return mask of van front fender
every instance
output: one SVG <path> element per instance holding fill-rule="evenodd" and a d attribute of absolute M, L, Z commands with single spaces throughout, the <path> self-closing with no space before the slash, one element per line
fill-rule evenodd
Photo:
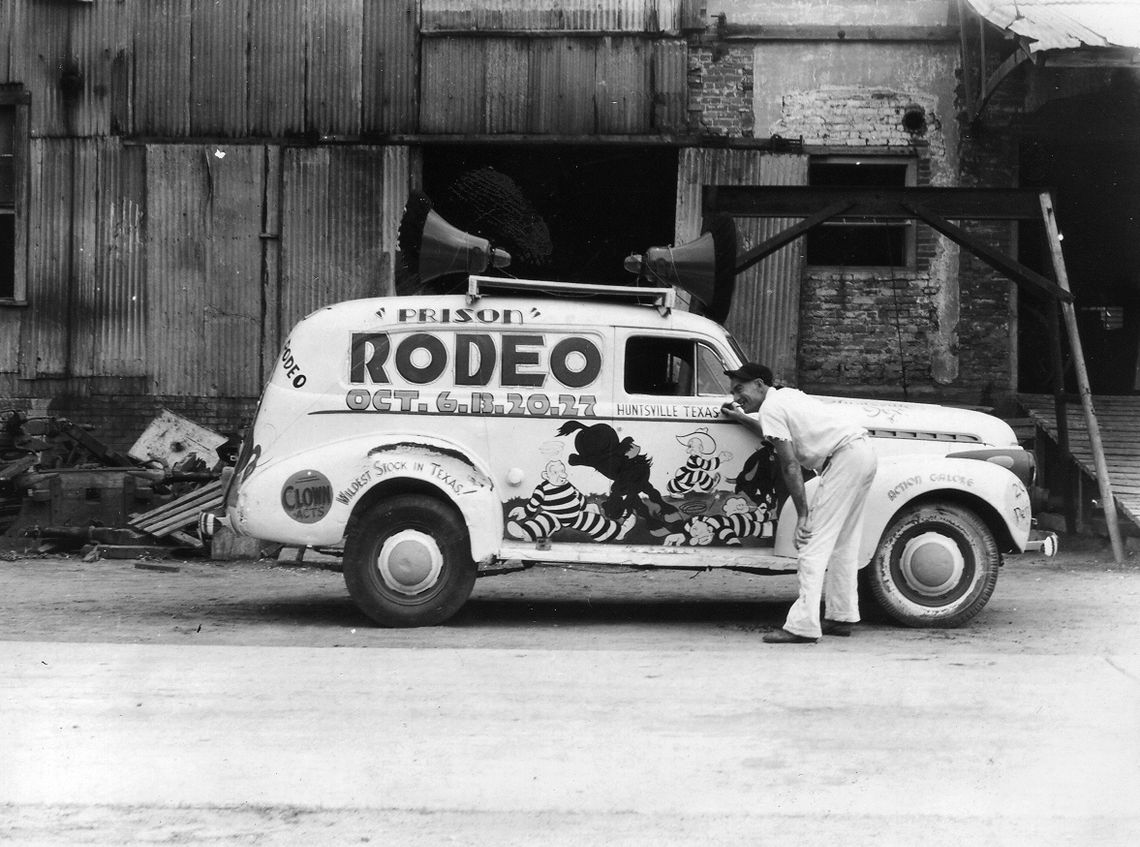
<path fill-rule="evenodd" d="M 1001 522 L 1015 549 L 1022 552 L 1029 537 L 1031 514 L 1029 495 L 1025 487 L 1016 476 L 1004 467 L 975 459 L 932 456 L 899 455 L 879 458 L 876 476 L 866 498 L 858 557 L 860 567 L 870 562 L 887 527 L 900 512 L 916 499 L 931 500 L 940 496 L 967 505 L 973 505 L 986 524 L 991 524 L 994 516 Z M 774 552 L 778 555 L 795 557 L 794 535 L 796 511 L 789 497 L 782 508 L 777 527 Z M 805 483 L 805 492 L 809 505 L 819 484 L 818 477 Z"/>
<path fill-rule="evenodd" d="M 1031 508 L 1029 494 L 1023 483 L 1009 470 L 997 464 L 968 458 L 893 456 L 880 459 L 877 474 L 867 498 L 860 549 L 860 565 L 870 562 L 886 528 L 897 515 L 915 500 L 929 501 L 940 497 L 972 507 L 984 521 L 992 526 L 994 519 L 1000 521 L 998 536 L 1007 535 L 1016 551 L 1024 550 L 1031 529 Z"/>

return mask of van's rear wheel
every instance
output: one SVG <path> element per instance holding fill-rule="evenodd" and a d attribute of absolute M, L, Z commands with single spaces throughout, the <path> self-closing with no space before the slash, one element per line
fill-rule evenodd
<path fill-rule="evenodd" d="M 969 621 L 986 605 L 995 587 L 1002 557 L 992 533 L 984 522 L 972 511 L 952 503 L 925 503 L 906 508 L 889 526 L 867 571 L 866 580 L 877 605 L 893 620 L 910 627 L 956 627 Z"/>
<path fill-rule="evenodd" d="M 344 579 L 351 597 L 363 612 L 379 625 L 393 627 L 435 626 L 453 616 L 469 597 L 478 571 L 470 555 L 468 534 L 460 516 L 448 505 L 425 495 L 401 495 L 384 500 L 367 509 L 346 541 L 344 556 Z"/>

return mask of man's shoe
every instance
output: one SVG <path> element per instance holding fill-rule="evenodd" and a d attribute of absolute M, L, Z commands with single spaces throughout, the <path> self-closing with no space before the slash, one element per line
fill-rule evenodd
<path fill-rule="evenodd" d="M 782 628 L 768 634 L 763 637 L 763 641 L 767 643 L 778 644 L 807 643 L 815 643 L 818 639 L 809 637 L 801 636 Z"/>
<path fill-rule="evenodd" d="M 850 622 L 823 619 L 821 628 L 824 635 L 828 635 L 844 637 L 848 637 L 852 635 L 854 624 Z"/>

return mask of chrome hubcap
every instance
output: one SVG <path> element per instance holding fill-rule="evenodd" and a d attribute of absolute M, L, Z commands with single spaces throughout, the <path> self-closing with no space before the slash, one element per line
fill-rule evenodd
<path fill-rule="evenodd" d="M 392 591 L 410 596 L 420 593 L 437 582 L 443 567 L 443 555 L 435 540 L 428 534 L 415 530 L 402 530 L 386 539 L 377 558 L 376 566 L 385 585 Z"/>
<path fill-rule="evenodd" d="M 935 532 L 925 532 L 909 540 L 902 551 L 900 567 L 908 586 L 917 594 L 933 597 L 944 594 L 958 584 L 965 570 L 965 561 L 959 548 L 950 538 Z"/>

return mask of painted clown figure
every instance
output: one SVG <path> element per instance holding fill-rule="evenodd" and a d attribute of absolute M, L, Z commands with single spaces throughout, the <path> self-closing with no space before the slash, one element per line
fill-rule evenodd
<path fill-rule="evenodd" d="M 623 539 L 637 519 L 631 512 L 621 524 L 600 513 L 595 506 L 588 505 L 583 495 L 569 482 L 565 464 L 558 459 L 548 462 L 542 475 L 543 481 L 537 485 L 527 503 L 510 510 L 506 533 L 513 538 L 530 541 L 548 537 L 560 529 L 571 529 L 583 532 L 598 542 Z"/>
<path fill-rule="evenodd" d="M 675 474 L 666 487 L 667 493 L 673 497 L 682 497 L 688 494 L 707 494 L 714 490 L 720 482 L 721 476 L 718 470 L 722 462 L 732 459 L 732 452 L 723 451 L 716 455 L 716 442 L 708 433 L 707 429 L 702 427 L 688 434 L 676 437 L 676 440 L 684 446 L 688 455 L 686 462 Z"/>

